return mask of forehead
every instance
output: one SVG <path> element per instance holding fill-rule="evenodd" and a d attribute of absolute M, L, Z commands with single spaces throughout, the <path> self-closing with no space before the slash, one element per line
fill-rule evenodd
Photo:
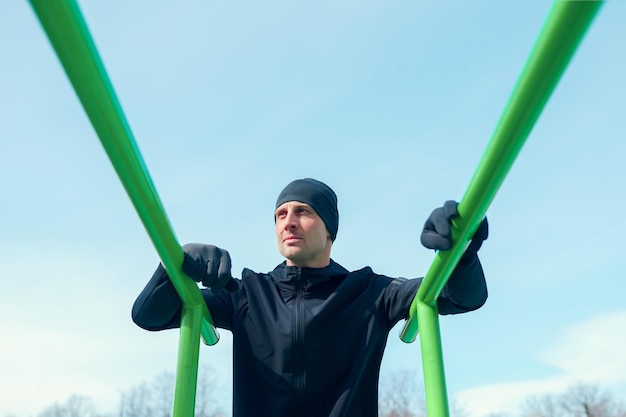
<path fill-rule="evenodd" d="M 311 211 L 315 212 L 315 210 L 308 204 L 303 202 L 295 201 L 289 201 L 282 204 L 276 209 L 275 213 L 282 211 L 291 209 L 304 208 L 310 209 Z"/>

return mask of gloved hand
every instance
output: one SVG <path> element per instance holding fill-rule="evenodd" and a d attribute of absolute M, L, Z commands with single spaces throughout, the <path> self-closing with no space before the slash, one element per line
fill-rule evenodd
<path fill-rule="evenodd" d="M 184 255 L 184 259 L 182 267 L 183 272 L 195 281 L 201 283 L 215 293 L 225 289 L 230 292 L 236 291 L 239 287 L 237 280 L 233 279 L 231 272 L 231 260 L 228 252 L 215 246 L 196 243 L 191 243 L 183 246 Z"/>
<path fill-rule="evenodd" d="M 465 253 L 469 253 L 471 252 L 475 254 L 481 248 L 483 241 L 488 238 L 488 233 L 489 229 L 488 224 L 487 217 L 485 217 L 480 224 L 478 228 L 471 239 L 470 243 L 466 249 Z"/>
<path fill-rule="evenodd" d="M 448 250 L 452 247 L 451 220 L 459 215 L 457 210 L 458 204 L 456 201 L 450 200 L 445 202 L 443 207 L 438 208 L 433 211 L 425 223 L 421 235 L 421 243 L 426 247 L 430 249 L 441 250 Z M 466 250 L 466 253 L 476 253 L 480 248 L 483 241 L 487 239 L 488 235 L 488 224 L 486 216 L 479 226 Z"/>

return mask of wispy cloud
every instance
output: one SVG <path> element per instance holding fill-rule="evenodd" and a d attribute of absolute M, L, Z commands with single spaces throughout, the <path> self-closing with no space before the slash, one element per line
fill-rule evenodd
<path fill-rule="evenodd" d="M 626 327 L 626 310 L 596 316 L 565 328 L 539 356 L 536 361 L 550 364 L 559 370 L 556 376 L 541 379 L 491 384 L 464 390 L 457 394 L 460 402 L 464 404 L 474 417 L 484 416 L 493 413 L 509 413 L 514 414 L 519 411 L 519 407 L 529 396 L 559 392 L 578 382 L 598 383 L 605 390 L 626 382 L 626 356 L 622 355 L 626 348 L 626 335 L 623 331 Z"/>

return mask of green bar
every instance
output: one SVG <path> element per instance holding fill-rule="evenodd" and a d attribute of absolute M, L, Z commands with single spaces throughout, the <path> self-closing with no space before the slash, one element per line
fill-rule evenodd
<path fill-rule="evenodd" d="M 95 130 L 148 233 L 175 288 L 183 303 L 181 321 L 176 384 L 173 411 L 174 417 L 194 417 L 200 334 L 207 345 L 214 345 L 218 340 L 218 335 L 207 307 L 196 284 L 182 273 L 181 268 L 184 255 L 171 227 L 168 219 L 138 148 L 79 8 L 75 1 L 65 0 L 31 0 L 31 4 L 50 40 Z"/>
<path fill-rule="evenodd" d="M 460 217 L 455 220 L 452 232 L 454 244 L 451 250 L 437 253 L 413 301 L 407 322 L 401 334 L 401 339 L 407 343 L 415 340 L 419 328 L 414 324 L 418 301 L 433 305 L 465 249 L 469 240 L 484 217 L 493 199 L 571 58 L 602 3 L 601 1 L 558 1 L 554 4 L 495 130 L 482 158 L 458 207 Z"/>
<path fill-rule="evenodd" d="M 179 344 L 177 367 L 177 379 L 175 388 L 173 408 L 173 417 L 193 417 L 195 410 L 196 389 L 197 381 L 200 338 L 200 330 L 202 318 L 202 308 L 189 309 L 182 317 L 181 322 Z"/>
<path fill-rule="evenodd" d="M 446 387 L 444 367 L 437 306 L 430 306 L 422 302 L 418 302 L 417 306 L 419 326 L 421 328 L 420 339 L 424 377 L 424 381 L 429 382 L 424 384 L 426 397 L 427 415 L 430 417 L 449 417 L 449 411 Z"/>
<path fill-rule="evenodd" d="M 203 338 L 207 344 L 215 344 L 219 338 L 212 324 L 212 319 L 199 290 L 194 282 L 184 276 L 180 269 L 184 255 L 177 241 L 122 110 L 76 1 L 66 0 L 31 0 L 31 4 L 40 21 L 113 165 L 145 227 L 171 279 L 185 306 L 192 308 L 198 305 L 204 306 L 203 317 L 208 323 L 202 326 Z"/>

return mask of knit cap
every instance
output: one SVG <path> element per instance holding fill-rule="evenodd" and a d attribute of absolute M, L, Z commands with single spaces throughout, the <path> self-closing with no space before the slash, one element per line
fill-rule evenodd
<path fill-rule="evenodd" d="M 332 242 L 335 240 L 338 230 L 338 218 L 337 197 L 334 191 L 328 186 L 322 182 L 311 178 L 305 178 L 293 181 L 286 186 L 279 195 L 277 200 L 275 209 L 286 202 L 293 201 L 298 201 L 307 204 L 313 208 L 323 221 L 330 234 Z"/>

